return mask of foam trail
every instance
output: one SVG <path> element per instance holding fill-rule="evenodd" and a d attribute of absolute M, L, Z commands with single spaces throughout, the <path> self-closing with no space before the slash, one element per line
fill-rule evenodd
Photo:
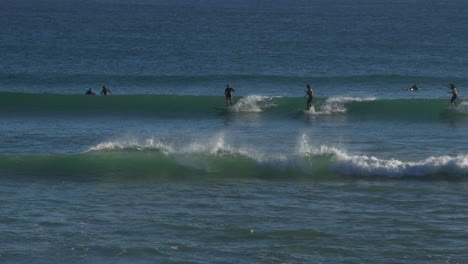
<path fill-rule="evenodd" d="M 261 112 L 266 108 L 274 106 L 273 99 L 278 97 L 261 96 L 257 95 L 250 95 L 240 99 L 232 108 L 232 111 L 237 112 Z"/>
<path fill-rule="evenodd" d="M 372 101 L 377 100 L 373 97 L 362 98 L 356 97 L 338 97 L 334 98 L 328 98 L 320 109 L 320 111 L 315 112 L 318 114 L 328 114 L 339 113 L 343 113 L 347 112 L 347 107 L 346 109 L 345 104 L 353 102 L 361 102 Z"/>
<path fill-rule="evenodd" d="M 468 102 L 461 102 L 461 103 L 457 105 L 458 106 L 451 108 L 455 111 L 462 114 L 468 114 Z"/>

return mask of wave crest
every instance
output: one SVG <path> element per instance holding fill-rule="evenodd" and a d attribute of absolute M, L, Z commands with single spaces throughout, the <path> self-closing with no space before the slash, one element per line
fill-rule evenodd
<path fill-rule="evenodd" d="M 377 177 L 390 178 L 413 177 L 437 177 L 437 175 L 459 177 L 468 175 L 468 154 L 462 154 L 455 156 L 444 155 L 433 157 L 428 157 L 419 161 L 404 160 L 393 158 L 386 159 L 364 154 L 350 154 L 344 149 L 338 147 L 324 145 L 314 146 L 305 134 L 301 135 L 298 140 L 296 153 L 264 153 L 249 147 L 233 147 L 225 142 L 223 132 L 207 142 L 194 142 L 183 147 L 179 148 L 165 144 L 152 138 L 144 141 L 130 140 L 124 141 L 104 142 L 89 149 L 94 152 L 106 152 L 111 150 L 121 152 L 126 152 L 128 156 L 132 158 L 132 152 L 141 152 L 147 150 L 153 150 L 164 155 L 171 162 L 181 167 L 195 170 L 199 172 L 244 175 L 249 175 L 255 177 L 262 177 L 276 175 L 275 177 L 298 177 L 327 178 L 332 175 L 340 175 L 344 177 Z"/>
<path fill-rule="evenodd" d="M 103 142 L 91 147 L 84 152 L 91 152 L 123 150 L 132 150 L 139 151 L 148 150 L 159 151 L 164 153 L 168 153 L 174 151 L 171 147 L 165 144 L 160 141 L 153 138 L 150 138 L 143 141 L 136 139 L 129 139 L 110 141 Z"/>

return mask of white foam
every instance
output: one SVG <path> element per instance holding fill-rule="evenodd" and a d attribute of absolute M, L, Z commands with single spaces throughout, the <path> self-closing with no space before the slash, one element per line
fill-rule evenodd
<path fill-rule="evenodd" d="M 228 152 L 228 153 L 232 152 L 231 146 L 225 143 L 225 137 L 224 132 L 221 132 L 208 139 L 204 141 L 199 139 L 196 141 L 189 144 L 185 147 L 181 149 L 181 153 L 204 153 L 212 155 L 221 153 L 222 152 Z"/>
<path fill-rule="evenodd" d="M 367 97 L 363 98 L 359 97 L 333 97 L 326 99 L 325 104 L 321 107 L 320 111 L 315 111 L 316 114 L 328 114 L 339 113 L 343 113 L 347 111 L 345 104 L 352 102 L 358 102 L 373 101 L 377 99 L 373 97 Z"/>
<path fill-rule="evenodd" d="M 296 153 L 262 153 L 252 147 L 239 145 L 234 146 L 226 142 L 225 132 L 221 132 L 205 140 L 197 139 L 188 144 L 182 144 L 183 147 L 175 148 L 153 138 L 143 140 L 125 139 L 103 142 L 92 147 L 87 151 L 132 150 L 142 151 L 149 150 L 157 150 L 172 158 L 180 165 L 210 171 L 214 165 L 207 157 L 221 158 L 225 156 L 236 155 L 252 159 L 259 165 L 279 170 L 288 169 L 301 169 L 305 172 L 310 172 L 315 163 L 311 162 L 319 158 L 321 166 L 327 161 L 329 170 L 345 175 L 398 177 L 407 176 L 424 176 L 441 174 L 468 175 L 468 155 L 462 154 L 455 156 L 442 155 L 437 157 L 432 156 L 419 161 L 409 161 L 392 158 L 387 159 L 376 157 L 371 155 L 351 154 L 339 147 L 323 145 L 315 145 L 305 133 L 298 138 Z M 214 166 L 219 170 L 219 165 Z"/>
<path fill-rule="evenodd" d="M 298 149 L 299 154 L 305 156 L 326 155 L 330 155 L 332 159 L 331 162 L 332 169 L 342 174 L 349 175 L 376 176 L 396 177 L 409 176 L 419 176 L 436 175 L 442 173 L 448 173 L 458 175 L 468 175 L 468 155 L 464 154 L 453 156 L 446 155 L 435 157 L 429 157 L 420 161 L 407 161 L 395 159 L 383 159 L 372 156 L 364 155 L 358 155 L 348 154 L 347 151 L 339 148 L 323 145 L 316 147 L 312 147 L 307 136 L 304 134 L 299 138 Z"/>
<path fill-rule="evenodd" d="M 225 132 L 220 132 L 204 140 L 198 138 L 192 142 L 179 144 L 178 146 L 172 144 L 170 145 L 152 137 L 144 140 L 132 138 L 118 139 L 110 141 L 106 141 L 90 147 L 86 152 L 93 151 L 129 150 L 156 150 L 161 151 L 167 154 L 175 155 L 184 154 L 202 154 L 215 156 L 218 155 L 235 155 L 237 154 L 253 158 L 256 158 L 262 155 L 246 147 L 234 147 L 225 142 Z"/>
<path fill-rule="evenodd" d="M 374 101 L 377 99 L 374 97 L 363 97 L 365 98 L 359 97 L 348 97 L 344 96 L 346 97 L 332 97 L 327 99 L 327 102 L 338 102 L 342 103 L 357 102 Z"/>
<path fill-rule="evenodd" d="M 297 151 L 300 156 L 312 156 L 317 155 L 332 154 L 336 154 L 341 152 L 342 151 L 337 148 L 324 145 L 320 145 L 319 147 L 313 147 L 308 136 L 306 134 L 302 134 L 298 140 L 298 147 Z"/>
<path fill-rule="evenodd" d="M 417 162 L 405 161 L 394 159 L 380 159 L 372 156 L 360 155 L 349 155 L 343 152 L 337 155 L 337 160 L 334 167 L 339 172 L 350 175 L 381 176 L 395 177 L 408 176 L 416 176 L 435 175 L 440 173 L 467 174 L 468 172 L 468 155 L 461 155 L 454 157 L 447 156 L 431 157 L 425 159 Z"/>
<path fill-rule="evenodd" d="M 270 96 L 250 95 L 242 98 L 234 105 L 232 106 L 231 111 L 238 112 L 262 112 L 262 108 L 263 109 L 270 107 L 275 106 L 273 99 L 279 97 Z"/>
<path fill-rule="evenodd" d="M 468 102 L 462 102 L 460 103 L 455 107 L 450 108 L 457 112 L 463 114 L 468 114 Z"/>
<path fill-rule="evenodd" d="M 174 150 L 169 146 L 164 144 L 160 141 L 153 138 L 149 138 L 143 141 L 136 139 L 123 139 L 112 141 L 103 142 L 89 148 L 86 152 L 93 151 L 100 151 L 121 150 L 127 149 L 140 150 L 157 150 L 165 152 L 170 152 Z"/>
<path fill-rule="evenodd" d="M 307 114 L 312 114 L 310 115 L 316 114 L 315 108 L 314 106 L 310 106 L 309 110 L 304 110 L 304 113 Z"/>

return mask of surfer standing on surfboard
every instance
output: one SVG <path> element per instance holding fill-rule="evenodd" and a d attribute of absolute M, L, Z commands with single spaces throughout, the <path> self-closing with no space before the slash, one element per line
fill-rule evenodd
<path fill-rule="evenodd" d="M 451 83 L 450 88 L 453 91 L 449 92 L 452 93 L 452 97 L 451 98 L 450 103 L 455 106 L 457 105 L 456 102 L 457 96 L 458 98 L 458 93 L 457 89 L 453 83 L 452 85 Z"/>
<path fill-rule="evenodd" d="M 308 96 L 307 103 L 307 105 L 306 110 L 310 110 L 312 99 L 313 101 L 313 90 L 310 85 L 311 84 L 307 84 L 307 90 L 305 91 L 306 93 L 305 97 L 306 96 Z"/>
<path fill-rule="evenodd" d="M 107 87 L 103 86 L 102 85 L 102 89 L 100 93 L 101 95 L 105 95 L 112 94 L 112 93 Z"/>
<path fill-rule="evenodd" d="M 226 102 L 227 106 L 231 106 L 233 105 L 232 100 L 232 95 L 231 93 L 236 91 L 228 84 L 227 85 L 227 86 L 225 90 L 225 94 Z"/>

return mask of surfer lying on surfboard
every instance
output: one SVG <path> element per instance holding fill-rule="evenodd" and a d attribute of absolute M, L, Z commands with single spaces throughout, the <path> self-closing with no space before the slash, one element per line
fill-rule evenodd
<path fill-rule="evenodd" d="M 421 88 L 417 87 L 417 86 L 415 83 L 414 85 L 408 88 L 406 88 L 403 90 L 410 91 L 417 91 L 422 90 Z"/>

